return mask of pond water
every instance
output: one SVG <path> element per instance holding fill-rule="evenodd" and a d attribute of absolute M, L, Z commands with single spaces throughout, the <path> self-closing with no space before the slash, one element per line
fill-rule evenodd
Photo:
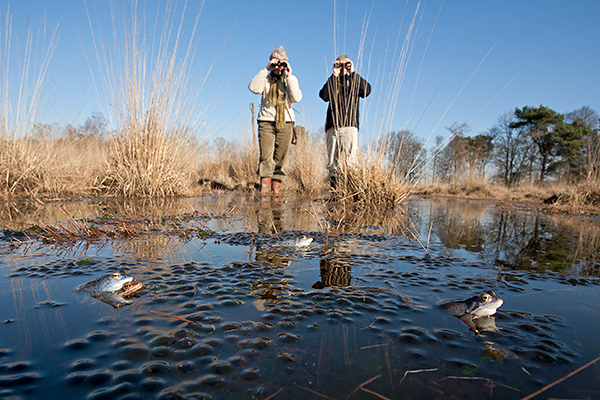
<path fill-rule="evenodd" d="M 439 200 L 414 197 L 394 215 L 381 216 L 377 223 L 349 219 L 343 223 L 327 218 L 325 201 L 284 197 L 280 200 L 239 194 L 140 202 L 95 201 L 41 206 L 32 209 L 10 205 L 0 213 L 5 231 L 0 240 L 0 398 L 47 399 L 403 399 L 521 399 L 586 366 L 573 375 L 545 390 L 535 398 L 600 398 L 600 349 L 596 333 L 600 331 L 599 286 L 600 223 L 594 219 L 551 215 L 484 202 Z M 65 226 L 75 218 L 118 225 L 114 216 L 145 217 L 169 229 L 150 229 L 130 237 L 48 242 L 19 231 L 32 224 L 57 222 Z M 81 284 L 112 271 L 126 271 L 145 285 L 127 304 L 117 308 L 76 290 Z M 475 330 L 437 306 L 443 300 L 462 300 L 490 289 L 505 301 L 493 317 L 479 319 Z M 285 246 L 282 242 L 306 236 L 315 239 L 308 247 Z"/>

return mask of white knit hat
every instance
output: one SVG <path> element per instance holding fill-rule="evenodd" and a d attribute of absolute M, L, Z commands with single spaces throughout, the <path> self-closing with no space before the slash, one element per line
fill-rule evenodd
<path fill-rule="evenodd" d="M 278 46 L 272 50 L 272 55 L 271 53 L 270 59 L 276 58 L 281 61 L 288 61 L 288 58 L 287 53 L 283 46 Z"/>

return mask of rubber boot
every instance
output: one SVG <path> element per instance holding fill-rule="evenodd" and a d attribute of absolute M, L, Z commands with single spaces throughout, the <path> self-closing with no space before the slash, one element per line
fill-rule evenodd
<path fill-rule="evenodd" d="M 273 179 L 272 178 L 271 183 L 272 190 L 275 195 L 279 194 L 281 187 L 281 181 L 279 180 Z"/>
<path fill-rule="evenodd" d="M 269 194 L 271 187 L 271 178 L 269 177 L 263 177 L 260 179 L 261 187 L 260 193 L 264 195 L 265 194 Z"/>

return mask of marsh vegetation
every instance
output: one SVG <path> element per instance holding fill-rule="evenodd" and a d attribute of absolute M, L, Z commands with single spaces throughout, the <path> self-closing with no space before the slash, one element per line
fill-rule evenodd
<path fill-rule="evenodd" d="M 2 62 L 2 86 L 0 154 L 0 192 L 4 200 L 31 198 L 39 200 L 78 198 L 92 196 L 152 197 L 157 196 L 192 196 L 216 190 L 252 190 L 256 183 L 257 147 L 256 139 L 250 130 L 239 134 L 240 140 L 212 139 L 204 136 L 198 124 L 198 88 L 203 82 L 192 72 L 198 40 L 195 25 L 183 41 L 183 28 L 169 2 L 162 32 L 150 50 L 143 22 L 136 14 L 113 22 L 114 32 L 106 36 L 91 26 L 96 42 L 95 57 L 101 72 L 97 79 L 111 104 L 108 114 L 94 113 L 81 125 L 44 124 L 38 117 L 46 86 L 48 68 L 56 43 L 55 32 L 28 30 L 26 53 L 10 58 L 12 40 L 10 18 L 3 19 Z M 390 124 L 393 109 L 388 110 L 374 142 L 363 144 L 359 163 L 344 171 L 340 184 L 332 193 L 332 200 L 340 205 L 338 213 L 349 214 L 369 209 L 375 214 L 392 210 L 412 193 L 497 199 L 504 201 L 547 202 L 546 207 L 557 211 L 596 213 L 600 203 L 598 114 L 587 106 L 563 115 L 548 108 L 526 106 L 505 114 L 487 131 L 470 136 L 468 123 L 456 123 L 449 127 L 449 139 L 438 138 L 431 149 L 411 130 L 392 131 Z M 293 146 L 285 190 L 313 196 L 328 192 L 323 133 L 304 131 L 297 146 Z M 389 74 L 393 83 L 399 80 L 408 61 L 401 54 L 394 63 L 395 75 Z M 389 101 L 398 98 L 398 89 L 384 95 Z M 364 41 L 359 52 L 359 64 L 364 61 Z M 414 40 L 410 31 L 405 36 L 406 45 Z"/>

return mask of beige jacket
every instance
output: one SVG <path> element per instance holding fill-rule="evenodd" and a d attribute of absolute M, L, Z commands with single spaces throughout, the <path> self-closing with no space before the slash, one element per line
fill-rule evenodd
<path fill-rule="evenodd" d="M 253 93 L 262 95 L 261 107 L 260 108 L 257 119 L 259 121 L 276 121 L 276 107 L 269 102 L 269 94 L 271 82 L 271 78 L 266 68 L 264 68 L 253 78 L 249 85 L 249 90 Z M 296 77 L 290 74 L 285 80 L 286 89 L 284 94 L 286 103 L 286 121 L 289 122 L 295 121 L 295 115 L 292 108 L 292 103 L 299 102 L 302 98 L 302 93 L 299 87 L 298 81 Z"/>

